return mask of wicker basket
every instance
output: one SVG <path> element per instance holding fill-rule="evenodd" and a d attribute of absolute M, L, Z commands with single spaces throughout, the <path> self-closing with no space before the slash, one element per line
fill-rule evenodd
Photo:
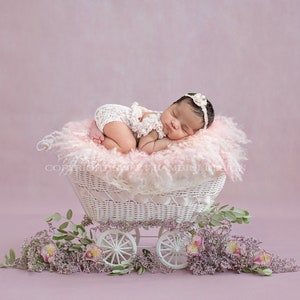
<path fill-rule="evenodd" d="M 178 223 L 189 222 L 193 222 L 197 214 L 203 212 L 209 208 L 224 186 L 226 176 L 223 172 L 198 184 L 200 185 L 182 190 L 179 189 L 170 193 L 145 195 L 141 194 L 133 194 L 105 182 L 100 178 L 87 171 L 79 171 L 75 168 L 70 175 L 71 182 L 80 200 L 82 206 L 86 213 L 93 221 L 100 222 L 117 222 L 121 221 L 130 222 L 145 222 L 161 221 L 175 219 Z"/>

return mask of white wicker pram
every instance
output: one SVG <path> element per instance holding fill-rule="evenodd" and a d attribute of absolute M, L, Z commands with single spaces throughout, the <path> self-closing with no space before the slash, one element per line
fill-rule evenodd
<path fill-rule="evenodd" d="M 181 269 L 187 266 L 186 246 L 191 240 L 192 236 L 187 228 L 191 229 L 201 213 L 207 210 L 211 206 L 223 187 L 226 179 L 226 172 L 217 165 L 217 172 L 212 172 L 211 176 L 201 177 L 197 180 L 193 174 L 193 184 L 187 185 L 187 179 L 183 185 L 174 179 L 176 188 L 172 184 L 172 189 L 166 192 L 167 189 L 151 193 L 138 189 L 134 192 L 116 185 L 116 177 L 111 177 L 111 182 L 107 178 L 107 165 L 104 172 L 98 173 L 85 167 L 88 160 L 101 160 L 104 155 L 108 155 L 102 151 L 101 155 L 97 156 L 98 148 L 94 150 L 95 145 L 86 139 L 87 124 L 76 123 L 65 127 L 61 132 L 55 132 L 45 137 L 38 145 L 38 150 L 54 150 L 61 162 L 71 164 L 72 168 L 67 172 L 71 182 L 85 212 L 92 221 L 101 223 L 104 229 L 96 242 L 103 249 L 103 261 L 110 266 L 114 266 L 132 261 L 137 253 L 140 240 L 139 228 L 158 226 L 160 228 L 156 245 L 156 252 L 161 262 L 166 266 L 173 269 Z M 247 142 L 243 132 L 237 129 L 231 121 L 224 120 L 228 123 L 230 141 L 232 145 L 228 147 L 228 135 L 223 139 L 217 128 L 211 130 L 210 144 L 216 143 L 217 147 L 209 147 L 220 157 L 225 157 L 227 162 L 231 162 L 228 168 L 235 167 L 237 176 L 241 173 L 240 161 L 245 159 L 242 149 L 239 144 Z M 133 165 L 133 170 L 130 174 L 131 177 L 144 177 L 149 175 L 136 173 Z M 161 186 L 167 185 L 167 182 L 161 182 Z M 89 151 L 85 151 L 85 147 L 89 147 Z M 121 158 L 115 155 L 116 160 Z M 214 133 L 216 138 L 212 139 Z M 77 135 L 72 133 L 76 131 Z"/>
<path fill-rule="evenodd" d="M 190 239 L 189 233 L 177 229 L 172 231 L 167 230 L 162 233 L 165 224 L 172 220 L 176 222 L 179 226 L 184 223 L 193 223 L 200 213 L 208 209 L 222 189 L 224 185 L 226 177 L 225 173 L 220 173 L 214 177 L 206 179 L 194 187 L 162 194 L 134 195 L 127 191 L 122 190 L 112 185 L 107 183 L 100 178 L 87 171 L 77 171 L 75 168 L 70 175 L 70 180 L 80 200 L 82 206 L 87 215 L 94 221 L 103 223 L 108 222 L 112 225 L 112 228 L 105 230 L 100 236 L 97 243 L 104 251 L 104 262 L 112 266 L 122 263 L 126 263 L 133 259 L 137 252 L 137 247 L 140 240 L 139 225 L 148 226 L 155 224 L 161 224 L 161 228 L 156 246 L 156 251 L 161 262 L 168 267 L 175 269 L 186 268 L 186 245 Z M 118 228 L 118 222 L 125 222 L 138 225 L 134 228 L 134 233 L 125 232 Z"/>

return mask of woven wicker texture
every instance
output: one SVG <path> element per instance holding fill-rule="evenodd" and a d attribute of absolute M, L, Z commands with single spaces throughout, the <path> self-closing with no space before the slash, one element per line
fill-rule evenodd
<path fill-rule="evenodd" d="M 104 222 L 110 221 L 113 222 L 123 221 L 130 222 L 137 222 L 160 221 L 176 219 L 177 223 L 188 222 L 193 222 L 197 214 L 202 212 L 209 208 L 222 189 L 224 185 L 226 177 L 224 172 L 201 182 L 197 186 L 182 190 L 179 190 L 168 193 L 147 195 L 139 194 L 131 194 L 127 191 L 118 188 L 105 182 L 91 173 L 86 171 L 76 171 L 76 168 L 69 177 L 71 181 L 83 207 L 86 213 L 93 221 Z"/>

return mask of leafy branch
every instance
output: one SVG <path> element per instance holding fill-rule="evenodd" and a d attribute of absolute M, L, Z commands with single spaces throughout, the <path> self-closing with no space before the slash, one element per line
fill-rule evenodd
<path fill-rule="evenodd" d="M 90 229 L 89 237 L 84 226 L 80 224 L 76 224 L 72 221 L 73 213 L 70 208 L 67 212 L 64 218 L 60 213 L 56 213 L 47 217 L 45 220 L 48 224 L 53 233 L 52 239 L 55 241 L 58 248 L 62 248 L 66 246 L 70 251 L 83 250 L 85 246 L 94 243 L 92 231 Z M 59 222 L 62 220 L 63 222 L 57 228 L 53 227 L 52 222 Z"/>
<path fill-rule="evenodd" d="M 0 268 L 13 267 L 15 267 L 16 257 L 15 252 L 12 248 L 11 250 L 10 248 L 9 255 L 5 255 L 5 263 L 0 263 Z"/>
<path fill-rule="evenodd" d="M 217 205 L 212 206 L 209 210 L 200 216 L 199 219 L 198 224 L 200 228 L 202 228 L 208 225 L 214 227 L 219 226 L 223 226 L 224 222 L 229 221 L 230 223 L 234 223 L 243 224 L 241 223 L 249 224 L 250 222 L 250 215 L 248 211 L 246 210 L 240 209 L 233 207 L 227 210 L 228 206 L 229 205 L 224 205 L 220 207 L 219 208 L 219 204 L 215 204 Z"/>

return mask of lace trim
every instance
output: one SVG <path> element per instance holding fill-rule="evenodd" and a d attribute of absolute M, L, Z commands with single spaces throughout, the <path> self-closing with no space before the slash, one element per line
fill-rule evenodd
<path fill-rule="evenodd" d="M 139 106 L 137 102 L 134 102 L 131 107 L 132 112 L 131 117 L 131 129 L 136 133 L 137 137 L 138 138 L 139 138 L 148 134 L 153 130 L 157 131 L 159 136 L 159 140 L 166 136 L 165 135 L 163 131 L 163 127 L 160 119 L 161 113 L 157 112 L 146 117 L 141 121 L 141 119 L 143 115 L 143 113 L 147 112 L 151 112 L 151 111 L 143 107 Z"/>

